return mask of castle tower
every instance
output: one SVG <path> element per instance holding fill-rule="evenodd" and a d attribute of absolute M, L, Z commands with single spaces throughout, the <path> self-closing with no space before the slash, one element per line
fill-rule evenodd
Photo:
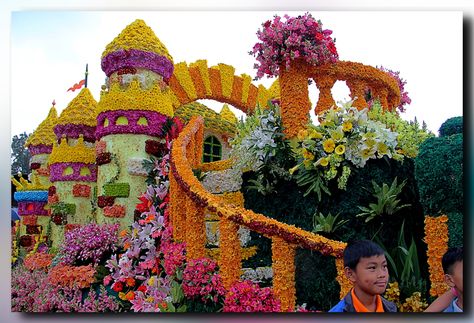
<path fill-rule="evenodd" d="M 166 48 L 147 25 L 141 20 L 136 20 L 125 28 L 106 48 L 102 55 L 101 66 L 107 77 L 98 106 L 96 136 L 97 140 L 96 153 L 98 168 L 98 223 L 120 223 L 122 228 L 128 227 L 134 220 L 134 211 L 140 195 L 147 189 L 145 179 L 147 172 L 143 166 L 143 161 L 150 158 L 154 147 L 164 145 L 168 126 L 174 113 L 172 103 L 171 91 L 167 86 L 174 69 L 173 60 Z"/>
<path fill-rule="evenodd" d="M 31 183 L 21 177 L 19 182 L 12 176 L 12 182 L 16 187 L 16 191 L 14 195 L 15 200 L 18 202 L 18 213 L 20 217 L 20 227 L 19 232 L 20 238 L 19 242 L 20 246 L 20 255 L 24 255 L 28 252 L 32 250 L 37 243 L 45 241 L 45 238 L 49 229 L 50 218 L 48 212 L 45 208 L 48 200 L 48 187 L 40 183 L 39 178 L 36 174 L 33 174 Z"/>
<path fill-rule="evenodd" d="M 52 234 L 53 246 L 57 247 L 63 239 L 64 232 L 77 226 L 87 224 L 95 221 L 94 193 L 96 189 L 97 171 L 95 160 L 95 132 L 97 103 L 88 89 L 84 88 L 69 104 L 60 116 L 54 130 L 59 143 L 54 145 L 49 159 L 50 171 L 50 180 L 53 184 L 49 190 L 49 199 L 52 216 Z"/>
<path fill-rule="evenodd" d="M 53 105 L 50 110 L 46 119 L 39 125 L 28 139 L 25 144 L 29 151 L 31 156 L 30 165 L 32 176 L 36 176 L 38 181 L 47 188 L 51 185 L 49 178 L 48 159 L 54 143 L 56 139 L 53 129 L 57 121 L 57 113 L 54 106 L 56 102 L 53 102 Z"/>

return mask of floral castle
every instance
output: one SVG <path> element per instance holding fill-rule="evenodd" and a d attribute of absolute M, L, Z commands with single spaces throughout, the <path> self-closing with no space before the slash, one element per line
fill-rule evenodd
<path fill-rule="evenodd" d="M 368 88 L 385 110 L 394 111 L 399 104 L 402 94 L 396 80 L 383 71 L 358 63 L 330 60 L 329 64 L 315 66 L 303 58 L 272 66 L 264 73 L 279 74 L 279 80 L 268 89 L 253 84 L 249 75 L 236 75 L 233 66 L 224 64 L 208 67 L 205 59 L 190 63 L 175 63 L 164 45 L 142 20 L 137 20 L 125 28 L 106 48 L 102 55 L 101 66 L 107 78 L 97 102 L 87 88 L 82 89 L 58 117 L 54 106 L 26 143 L 31 155 L 31 182 L 24 180 L 14 181 L 21 220 L 18 230 L 21 250 L 29 252 L 46 240 L 56 250 L 64 240 L 65 233 L 90 223 L 117 224 L 123 229 L 129 228 L 142 214 L 136 207 L 139 198 L 147 189 L 148 163 L 170 151 L 170 159 L 165 161 L 169 172 L 169 186 L 156 188 L 156 194 L 165 196 L 169 187 L 169 223 L 173 225 L 173 240 L 186 242 L 186 259 L 190 261 L 210 254 L 208 246 L 215 245 L 223 285 L 227 290 L 238 280 L 242 271 L 242 261 L 255 252 L 246 246 L 249 230 L 271 239 L 273 289 L 283 311 L 295 309 L 295 256 L 297 247 L 336 258 L 337 281 L 341 288 L 339 294 L 343 295 L 351 288 L 343 272 L 342 252 L 346 244 L 278 221 L 243 208 L 242 170 L 234 167 L 235 161 L 230 159 L 229 139 L 235 135 L 237 119 L 225 104 L 219 114 L 196 102 L 200 99 L 212 99 L 232 106 L 251 115 L 258 106 L 265 107 L 270 99 L 279 99 L 284 136 L 291 139 L 309 135 L 306 128 L 310 106 L 307 81 L 311 78 L 320 92 L 315 110 L 319 114 L 336 105 L 330 91 L 336 81 L 345 81 L 350 90 L 354 108 L 362 110 L 368 105 L 364 93 Z M 434 286 L 443 289 L 441 277 L 433 277 Z M 198 180 L 196 170 L 208 173 L 204 179 Z M 335 55 L 335 48 L 328 46 L 331 57 Z M 328 36 L 320 34 L 331 46 Z"/>

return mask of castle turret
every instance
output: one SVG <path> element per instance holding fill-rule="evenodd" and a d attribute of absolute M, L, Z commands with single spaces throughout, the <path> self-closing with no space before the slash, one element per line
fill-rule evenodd
<path fill-rule="evenodd" d="M 50 170 L 50 180 L 53 184 L 49 190 L 49 199 L 52 216 L 52 234 L 53 246 L 57 247 L 63 239 L 64 231 L 79 225 L 87 224 L 95 221 L 94 193 L 96 189 L 97 169 L 95 158 L 95 132 L 97 103 L 88 89 L 84 88 L 69 104 L 66 109 L 62 112 L 54 129 L 59 143 L 54 144 L 49 160 Z"/>
<path fill-rule="evenodd" d="M 16 187 L 16 191 L 14 195 L 15 200 L 18 202 L 18 213 L 21 219 L 19 232 L 20 238 L 20 255 L 24 255 L 33 249 L 39 242 L 43 242 L 48 233 L 50 218 L 47 209 L 45 208 L 48 200 L 48 186 L 41 184 L 37 175 L 33 174 L 31 183 L 21 177 L 19 182 L 12 177 L 12 182 Z"/>
<path fill-rule="evenodd" d="M 54 106 L 56 102 L 53 102 L 53 105 L 50 110 L 47 117 L 35 130 L 29 137 L 25 144 L 29 151 L 31 156 L 30 163 L 30 168 L 32 172 L 32 176 L 37 176 L 38 181 L 47 188 L 50 186 L 49 176 L 48 161 L 49 156 L 52 150 L 53 145 L 56 139 L 53 129 L 57 121 L 57 113 Z"/>
<path fill-rule="evenodd" d="M 140 195 L 146 190 L 145 177 L 147 173 L 143 166 L 143 161 L 150 158 L 153 153 L 152 148 L 158 145 L 164 145 L 169 123 L 174 114 L 171 93 L 168 82 L 173 72 L 173 61 L 166 48 L 147 25 L 141 20 L 136 20 L 125 28 L 106 48 L 102 56 L 101 66 L 107 77 L 98 106 L 96 137 L 97 138 L 96 153 L 98 168 L 98 223 L 120 223 L 122 228 L 128 227 L 134 221 L 134 211 Z"/>

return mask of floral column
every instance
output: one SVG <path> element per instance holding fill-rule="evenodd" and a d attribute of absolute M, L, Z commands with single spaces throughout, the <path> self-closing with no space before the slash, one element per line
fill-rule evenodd
<path fill-rule="evenodd" d="M 173 115 L 172 98 L 168 83 L 173 71 L 173 59 L 151 29 L 141 20 L 136 20 L 125 28 L 106 48 L 102 55 L 101 66 L 107 77 L 98 106 L 96 136 L 97 140 L 96 155 L 98 167 L 98 223 L 120 223 L 122 229 L 127 227 L 134 221 L 135 205 L 139 202 L 138 198 L 146 189 L 146 178 L 148 171 L 143 167 L 144 160 L 149 160 L 153 155 L 167 150 L 166 138 Z"/>
<path fill-rule="evenodd" d="M 49 161 L 50 169 L 50 180 L 53 184 L 49 190 L 49 199 L 52 218 L 52 225 L 53 245 L 57 246 L 63 239 L 64 232 L 77 226 L 95 222 L 95 203 L 94 192 L 96 188 L 97 168 L 95 161 L 95 132 L 97 103 L 90 92 L 88 88 L 84 88 L 68 105 L 62 112 L 54 129 L 59 144 L 54 145 Z"/>

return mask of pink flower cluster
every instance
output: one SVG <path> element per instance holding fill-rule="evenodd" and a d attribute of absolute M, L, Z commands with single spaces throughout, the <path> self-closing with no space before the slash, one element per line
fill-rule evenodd
<path fill-rule="evenodd" d="M 199 259 L 194 259 L 189 261 L 183 273 L 183 281 L 182 285 L 183 291 L 186 297 L 191 299 L 194 298 L 199 298 L 205 302 L 218 302 L 220 298 L 224 296 L 225 292 L 220 275 L 218 273 L 218 266 L 213 260 L 206 258 L 201 258 Z"/>
<path fill-rule="evenodd" d="M 185 243 L 167 242 L 162 244 L 161 249 L 163 253 L 163 258 L 164 260 L 163 265 L 166 275 L 173 275 L 177 272 L 175 271 L 184 264 L 186 260 L 185 251 Z"/>
<path fill-rule="evenodd" d="M 389 69 L 385 68 L 382 66 L 378 67 L 377 65 L 377 68 L 387 73 L 394 78 L 395 78 L 398 84 L 400 90 L 401 98 L 399 106 L 397 108 L 398 111 L 402 113 L 406 111 L 404 107 L 406 104 L 410 104 L 411 103 L 411 99 L 409 96 L 407 91 L 405 91 L 404 86 L 405 86 L 407 82 L 399 76 L 400 72 L 398 71 L 396 72 Z"/>
<path fill-rule="evenodd" d="M 223 311 L 226 312 L 280 312 L 280 301 L 276 299 L 271 288 L 269 287 L 262 288 L 257 284 L 255 284 L 250 281 L 236 282 L 227 294 L 225 299 Z"/>
<path fill-rule="evenodd" d="M 300 58 L 312 65 L 319 65 L 327 63 L 335 63 L 339 58 L 333 39 L 329 36 L 332 34 L 332 30 L 323 30 L 321 22 L 314 19 L 310 13 L 306 13 L 305 15 L 296 17 L 283 16 L 287 21 L 282 21 L 280 16 L 275 15 L 273 21 L 269 20 L 262 24 L 262 30 L 257 30 L 257 35 L 260 42 L 255 44 L 249 54 L 256 56 L 258 63 L 253 66 L 257 69 L 257 74 L 256 79 L 262 78 L 265 74 L 269 77 L 280 75 L 280 67 L 284 64 L 286 69 L 288 69 L 292 60 Z"/>

